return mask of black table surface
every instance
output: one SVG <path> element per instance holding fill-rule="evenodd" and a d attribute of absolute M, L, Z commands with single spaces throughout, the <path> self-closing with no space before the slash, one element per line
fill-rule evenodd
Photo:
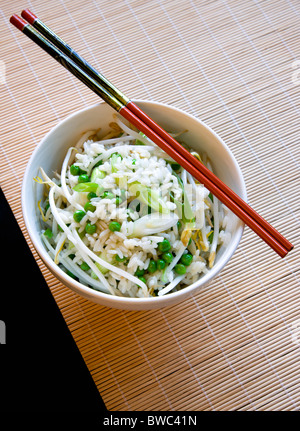
<path fill-rule="evenodd" d="M 98 414 L 100 418 L 106 410 L 104 403 L 75 342 L 32 254 L 1 189 L 0 190 L 0 235 L 2 279 L 0 286 L 0 371 L 1 381 L 0 412 L 43 412 L 54 413 L 59 412 L 75 414 L 83 412 Z"/>

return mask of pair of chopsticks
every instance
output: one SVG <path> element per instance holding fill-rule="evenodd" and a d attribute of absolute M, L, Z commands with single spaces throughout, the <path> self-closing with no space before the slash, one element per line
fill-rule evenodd
<path fill-rule="evenodd" d="M 128 98 L 100 73 L 98 72 L 28 9 L 21 12 L 23 19 L 14 14 L 9 21 L 20 30 L 98 95 L 114 109 L 161 148 L 173 159 L 178 163 L 225 205 L 275 251 L 279 256 L 284 257 L 294 246 L 233 191 L 227 186 L 186 149 L 149 117 L 133 102 Z"/>

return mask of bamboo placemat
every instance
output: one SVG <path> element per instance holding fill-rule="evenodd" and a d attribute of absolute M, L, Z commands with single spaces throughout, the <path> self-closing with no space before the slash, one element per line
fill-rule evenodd
<path fill-rule="evenodd" d="M 95 0 L 15 1 L 1 0 L 1 186 L 30 245 L 21 214 L 20 195 L 23 172 L 32 151 L 44 135 L 60 120 L 71 113 L 97 101 L 93 94 L 24 36 L 8 23 L 10 15 L 28 7 L 131 98 L 149 99 L 172 104 L 202 119 L 222 137 L 232 150 L 243 172 L 251 205 L 296 246 L 283 261 L 247 228 L 237 251 L 222 273 L 203 291 L 181 304 L 160 310 L 140 312 L 113 310 L 91 303 L 66 289 L 52 276 L 33 252 L 100 392 L 109 410 L 185 411 L 212 410 L 300 410 L 299 382 L 300 335 L 299 228 L 299 156 L 300 22 L 300 6 L 298 0 L 219 0 L 213 1 L 193 0 Z"/>

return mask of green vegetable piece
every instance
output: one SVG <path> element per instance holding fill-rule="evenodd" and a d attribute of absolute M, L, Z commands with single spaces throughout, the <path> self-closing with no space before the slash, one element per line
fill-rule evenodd
<path fill-rule="evenodd" d="M 78 165 L 74 165 L 74 164 L 70 166 L 70 173 L 75 176 L 79 175 L 80 173 L 80 167 Z"/>
<path fill-rule="evenodd" d="M 118 158 L 121 158 L 122 160 L 122 156 L 118 153 L 113 153 L 111 156 L 111 169 L 112 173 L 115 173 L 119 170 L 116 168 L 116 164 L 118 160 Z"/>
<path fill-rule="evenodd" d="M 90 200 L 97 197 L 97 194 L 94 192 L 89 192 L 87 196 L 87 199 Z"/>
<path fill-rule="evenodd" d="M 154 273 L 157 269 L 157 264 L 155 260 L 150 260 L 149 264 L 147 269 L 150 274 Z"/>
<path fill-rule="evenodd" d="M 207 237 L 210 244 L 212 244 L 214 235 L 214 230 L 211 230 L 208 235 Z"/>
<path fill-rule="evenodd" d="M 90 177 L 86 174 L 83 174 L 79 175 L 78 179 L 78 183 L 85 183 L 90 182 Z"/>
<path fill-rule="evenodd" d="M 103 164 L 103 160 L 99 160 L 94 166 L 94 168 L 99 166 Z"/>
<path fill-rule="evenodd" d="M 139 268 L 135 271 L 134 275 L 138 277 L 142 277 L 144 275 L 145 271 L 144 269 Z"/>
<path fill-rule="evenodd" d="M 146 279 L 142 276 L 137 278 L 141 279 L 140 280 L 146 284 L 147 283 Z"/>
<path fill-rule="evenodd" d="M 85 262 L 83 262 L 80 267 L 83 271 L 88 271 L 90 269 L 89 265 Z"/>
<path fill-rule="evenodd" d="M 91 177 L 91 182 L 95 182 L 96 179 L 101 179 L 105 178 L 106 174 L 105 172 L 100 169 L 100 167 L 96 167 L 92 170 Z"/>
<path fill-rule="evenodd" d="M 138 139 L 137 138 L 135 144 L 138 145 L 144 145 L 146 144 L 142 141 Z M 139 135 L 145 138 L 146 138 L 146 135 L 144 133 L 140 132 L 139 131 Z"/>
<path fill-rule="evenodd" d="M 73 190 L 77 192 L 88 192 L 88 193 L 92 192 L 96 194 L 97 191 L 100 186 L 96 183 L 90 182 L 86 182 L 84 183 L 79 183 L 73 187 Z"/>
<path fill-rule="evenodd" d="M 174 270 L 177 274 L 182 275 L 184 275 L 186 272 L 186 266 L 182 264 L 177 264 L 176 266 L 175 264 Z"/>
<path fill-rule="evenodd" d="M 92 223 L 88 222 L 85 227 L 86 234 L 87 233 L 91 235 L 95 233 L 97 228 L 95 224 L 90 224 Z"/>
<path fill-rule="evenodd" d="M 51 238 L 53 237 L 53 233 L 50 228 L 47 228 L 43 234 L 50 239 Z"/>
<path fill-rule="evenodd" d="M 122 201 L 121 197 L 117 196 L 115 202 L 118 207 L 122 202 Z"/>
<path fill-rule="evenodd" d="M 157 269 L 159 270 L 163 270 L 165 268 L 166 264 L 166 262 L 162 259 L 158 259 L 157 264 Z"/>
<path fill-rule="evenodd" d="M 109 226 L 109 230 L 113 232 L 118 231 L 122 230 L 121 229 L 121 224 L 119 222 L 113 221 L 114 222 L 110 222 L 108 228 Z"/>
<path fill-rule="evenodd" d="M 120 258 L 118 254 L 116 254 L 115 257 L 116 261 L 122 263 L 126 261 L 127 259 L 124 255 L 123 258 Z"/>
<path fill-rule="evenodd" d="M 158 250 L 161 252 L 167 252 L 171 249 L 171 245 L 169 241 L 166 239 L 165 238 L 162 242 L 158 243 Z"/>
<path fill-rule="evenodd" d="M 176 163 L 172 163 L 171 166 L 172 169 L 176 171 L 180 170 L 181 166 L 180 164 Z"/>
<path fill-rule="evenodd" d="M 74 221 L 79 223 L 86 214 L 86 212 L 82 210 L 78 210 L 74 212 L 73 217 Z"/>
<path fill-rule="evenodd" d="M 109 199 L 113 199 L 115 197 L 114 193 L 113 193 L 109 191 L 104 191 L 102 195 L 101 194 L 101 198 L 105 199 L 105 198 Z"/>
<path fill-rule="evenodd" d="M 182 255 L 181 259 L 180 260 L 180 261 L 183 265 L 188 266 L 192 263 L 193 260 L 193 256 L 190 254 L 189 253 Z"/>
<path fill-rule="evenodd" d="M 134 182 L 128 185 L 130 192 L 135 195 L 138 200 L 145 204 L 149 206 L 155 211 L 162 213 L 169 214 L 169 210 L 165 203 L 157 192 L 153 190 L 149 187 L 143 185 L 138 182 Z"/>
<path fill-rule="evenodd" d="M 94 212 L 96 209 L 96 208 L 91 202 L 87 202 L 84 206 L 84 210 L 87 212 L 88 211 Z"/>
<path fill-rule="evenodd" d="M 161 257 L 162 257 L 163 260 L 167 263 L 171 263 L 173 259 L 173 257 L 172 253 L 168 252 L 164 253 L 163 253 Z"/>

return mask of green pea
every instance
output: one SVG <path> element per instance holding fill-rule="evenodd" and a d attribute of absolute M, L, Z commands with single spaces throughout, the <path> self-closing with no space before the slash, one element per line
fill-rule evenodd
<path fill-rule="evenodd" d="M 118 206 L 122 203 L 122 201 L 121 197 L 117 196 L 116 199 L 115 204 L 116 202 L 117 207 Z"/>
<path fill-rule="evenodd" d="M 110 222 L 108 228 L 109 226 L 109 230 L 113 231 L 111 232 L 120 231 L 121 229 L 121 224 L 118 222 Z"/>
<path fill-rule="evenodd" d="M 85 262 L 83 262 L 80 267 L 83 271 L 88 271 L 90 269 L 89 265 Z"/>
<path fill-rule="evenodd" d="M 85 215 L 86 215 L 85 211 L 81 210 L 78 210 L 74 212 L 73 217 L 73 218 L 75 222 L 80 222 Z"/>
<path fill-rule="evenodd" d="M 88 200 L 90 200 L 97 197 L 97 194 L 94 192 L 89 192 L 87 196 Z"/>
<path fill-rule="evenodd" d="M 142 269 L 138 268 L 134 274 L 134 275 L 138 277 L 142 277 L 143 276 L 145 272 L 144 269 Z"/>
<path fill-rule="evenodd" d="M 154 273 L 157 269 L 157 265 L 156 261 L 152 260 L 150 260 L 149 264 L 147 269 L 149 273 Z"/>
<path fill-rule="evenodd" d="M 188 266 L 192 263 L 193 257 L 191 254 L 188 253 L 183 255 L 182 256 L 180 260 L 180 261 L 183 265 Z"/>
<path fill-rule="evenodd" d="M 92 203 L 88 202 L 84 205 L 84 209 L 86 212 L 89 211 L 93 212 L 97 209 L 96 208 Z"/>
<path fill-rule="evenodd" d="M 85 227 L 86 234 L 87 233 L 91 235 L 95 233 L 97 228 L 95 224 L 90 224 L 92 223 L 88 222 Z"/>
<path fill-rule="evenodd" d="M 175 264 L 174 270 L 177 274 L 182 275 L 184 275 L 186 272 L 186 266 L 182 264 L 177 264 L 176 266 Z"/>
<path fill-rule="evenodd" d="M 70 169 L 70 173 L 75 176 L 79 175 L 80 173 L 80 167 L 77 165 L 73 165 L 75 164 L 71 165 Z"/>
<path fill-rule="evenodd" d="M 141 276 L 142 277 L 138 277 L 140 280 L 146 284 L 147 282 L 145 278 Z"/>
<path fill-rule="evenodd" d="M 86 174 L 83 174 L 79 175 L 78 179 L 78 183 L 83 183 L 90 182 L 90 177 Z"/>
<path fill-rule="evenodd" d="M 171 248 L 171 246 L 170 242 L 166 239 L 165 238 L 162 242 L 158 243 L 158 250 L 164 253 L 164 252 L 168 252 Z"/>
<path fill-rule="evenodd" d="M 171 263 L 173 259 L 173 257 L 172 253 L 168 252 L 164 253 L 163 253 L 161 257 L 162 257 L 163 260 L 167 263 Z"/>
<path fill-rule="evenodd" d="M 116 196 L 111 192 L 109 191 L 104 191 L 101 197 L 101 198 L 105 199 L 103 198 L 112 199 Z"/>
<path fill-rule="evenodd" d="M 181 165 L 177 163 L 172 163 L 171 166 L 172 169 L 176 171 L 180 169 L 181 167 Z"/>
<path fill-rule="evenodd" d="M 159 270 L 163 270 L 165 268 L 166 264 L 166 262 L 162 259 L 158 259 L 157 264 L 158 271 Z"/>

